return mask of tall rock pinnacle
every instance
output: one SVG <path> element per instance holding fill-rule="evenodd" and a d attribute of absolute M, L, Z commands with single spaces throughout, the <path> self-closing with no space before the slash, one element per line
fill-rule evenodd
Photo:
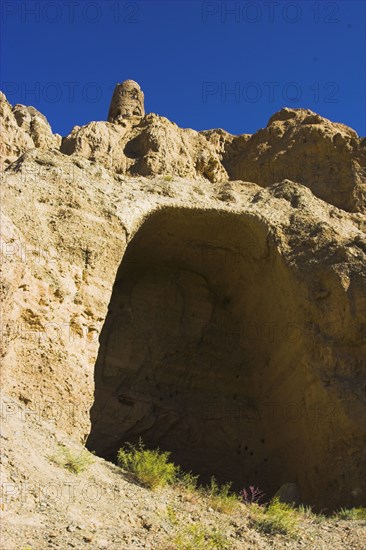
<path fill-rule="evenodd" d="M 144 107 L 144 95 L 138 83 L 132 80 L 125 80 L 125 81 L 116 85 L 111 102 L 108 115 L 108 121 L 118 123 L 121 119 L 135 117 L 135 116 L 140 117 L 144 116 L 145 112 Z"/>

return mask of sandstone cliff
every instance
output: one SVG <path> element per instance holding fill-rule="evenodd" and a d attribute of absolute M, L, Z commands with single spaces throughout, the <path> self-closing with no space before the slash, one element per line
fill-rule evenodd
<path fill-rule="evenodd" d="M 366 139 L 360 139 L 355 131 L 342 124 L 332 122 L 309 110 L 301 109 L 283 109 L 271 117 L 266 128 L 259 131 L 244 142 L 239 136 L 233 140 L 233 147 L 238 141 L 238 150 L 233 153 L 230 149 L 222 159 L 231 179 L 236 179 L 254 181 L 264 187 L 286 178 L 308 186 L 316 196 L 340 208 L 350 211 L 365 211 L 366 203 Z"/>
<path fill-rule="evenodd" d="M 61 144 L 61 137 L 57 134 L 53 134 L 47 119 L 38 111 L 33 107 L 28 107 L 21 105 L 15 105 L 12 109 L 4 94 L 0 91 L 0 165 L 2 169 L 15 160 L 23 153 L 30 149 L 37 148 L 46 149 L 59 148 Z"/>
<path fill-rule="evenodd" d="M 266 127 L 251 135 L 234 136 L 221 129 L 198 132 L 191 129 L 182 129 L 167 119 L 152 113 L 144 115 L 143 93 L 133 86 L 133 81 L 127 81 L 127 93 L 133 94 L 133 98 L 120 94 L 125 91 L 122 84 L 117 86 L 113 98 L 108 122 L 92 122 L 82 127 L 75 126 L 71 133 L 61 140 L 60 136 L 53 134 L 45 118 L 33 108 L 17 105 L 12 109 L 4 95 L 0 95 L 0 106 L 3 131 L 0 143 L 1 161 L 6 166 L 30 148 L 55 148 L 70 156 L 78 155 L 104 166 L 114 173 L 150 177 L 159 174 L 220 182 L 231 180 L 251 181 L 265 188 L 286 178 L 309 187 L 316 196 L 348 212 L 366 212 L 366 138 L 360 138 L 355 131 L 342 124 L 332 122 L 309 110 L 301 109 L 283 109 L 272 116 Z M 130 112 L 135 114 L 123 116 L 119 113 Z"/>
<path fill-rule="evenodd" d="M 287 481 L 298 484 L 302 500 L 326 508 L 363 503 L 366 490 L 364 470 L 365 412 L 365 366 L 366 250 L 362 172 L 365 166 L 364 143 L 352 130 L 304 110 L 284 110 L 273 116 L 266 128 L 251 136 L 232 136 L 221 130 L 202 132 L 184 129 L 153 113 L 132 121 L 94 122 L 72 131 L 61 143 L 38 112 L 22 106 L 11 107 L 2 95 L 2 152 L 5 164 L 2 191 L 2 340 L 3 386 L 23 415 L 37 414 L 84 441 L 100 455 L 112 459 L 121 441 L 143 437 L 148 443 L 172 450 L 175 461 L 204 475 L 267 486 L 270 493 Z M 320 176 L 314 179 L 314 160 Z"/>

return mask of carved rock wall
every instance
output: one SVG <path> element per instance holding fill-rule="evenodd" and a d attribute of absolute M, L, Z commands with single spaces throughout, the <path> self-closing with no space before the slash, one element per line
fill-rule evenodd
<path fill-rule="evenodd" d="M 354 425 L 345 408 L 347 385 L 334 378 L 334 367 L 347 363 L 343 337 L 353 342 L 354 362 L 345 376 L 351 380 L 362 360 L 362 315 L 361 294 L 346 297 L 342 288 L 330 271 L 324 270 L 323 285 L 317 291 L 311 287 L 319 276 L 318 267 L 299 274 L 280 254 L 264 223 L 247 215 L 174 209 L 152 214 L 130 242 L 117 274 L 107 316 L 100 338 L 100 347 L 95 369 L 95 400 L 91 415 L 92 427 L 87 446 L 104 457 L 114 460 L 118 449 L 125 441 L 137 441 L 140 436 L 149 445 L 171 451 L 176 462 L 200 475 L 207 482 L 213 473 L 220 481 L 232 480 L 237 488 L 254 484 L 273 494 L 280 484 L 290 480 L 300 486 L 302 500 L 320 506 L 335 506 L 344 501 L 351 486 L 361 495 L 363 486 L 362 447 L 362 427 Z M 352 470 L 343 461 L 353 440 L 354 458 Z M 347 309 L 340 329 L 333 314 L 339 307 Z M 359 314 L 355 325 L 351 310 Z M 360 400 L 356 408 L 363 414 Z"/>

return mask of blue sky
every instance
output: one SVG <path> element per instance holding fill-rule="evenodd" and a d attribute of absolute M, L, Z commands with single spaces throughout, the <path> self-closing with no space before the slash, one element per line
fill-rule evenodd
<path fill-rule="evenodd" d="M 233 133 L 252 133 L 266 125 L 269 117 L 283 106 L 309 108 L 332 120 L 342 122 L 354 128 L 361 135 L 365 136 L 365 53 L 366 3 L 362 1 L 226 1 L 162 1 L 70 0 L 4 1 L 1 8 L 1 87 L 12 104 L 21 103 L 33 105 L 46 115 L 54 131 L 66 136 L 76 124 L 81 125 L 93 120 L 105 120 L 115 83 L 131 78 L 139 82 L 145 94 L 146 112 L 154 112 L 167 117 L 181 126 L 202 129 L 221 127 Z"/>

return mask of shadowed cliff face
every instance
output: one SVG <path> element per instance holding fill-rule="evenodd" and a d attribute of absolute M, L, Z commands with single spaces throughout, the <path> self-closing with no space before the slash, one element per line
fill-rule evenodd
<path fill-rule="evenodd" d="M 117 274 L 107 316 L 100 340 L 100 349 L 95 369 L 95 400 L 91 415 L 92 427 L 87 446 L 108 459 L 115 460 L 117 451 L 123 442 L 142 438 L 146 444 L 170 451 L 175 462 L 207 479 L 214 474 L 220 481 L 231 480 L 239 488 L 254 482 L 271 495 L 285 481 L 298 483 L 303 498 L 315 504 L 331 499 L 324 476 L 324 465 L 329 459 L 328 439 L 336 428 L 327 414 L 331 410 L 335 418 L 340 414 L 337 401 L 325 392 L 309 364 L 308 349 L 310 334 L 305 334 L 299 320 L 306 314 L 303 307 L 306 297 L 268 237 L 266 227 L 248 215 L 173 209 L 155 213 L 144 223 L 129 245 Z"/>

